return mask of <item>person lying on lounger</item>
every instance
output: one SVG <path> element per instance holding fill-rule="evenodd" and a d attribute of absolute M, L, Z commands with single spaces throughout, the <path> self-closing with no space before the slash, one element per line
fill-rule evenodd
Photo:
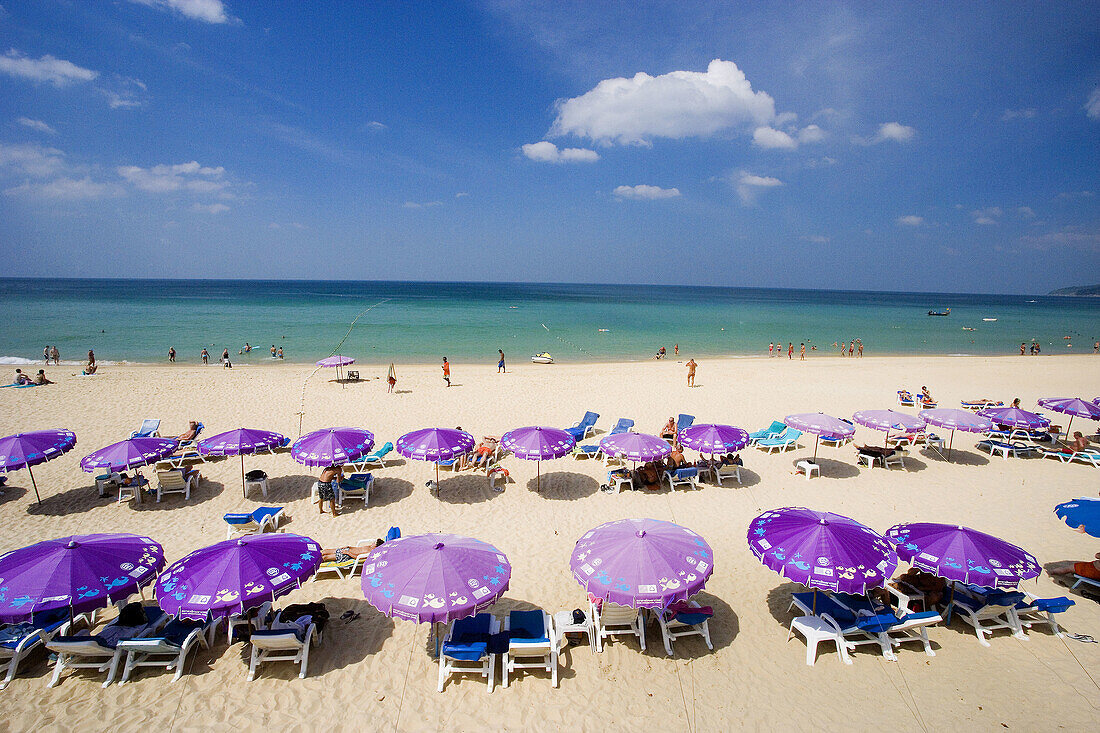
<path fill-rule="evenodd" d="M 941 578 L 931 573 L 915 568 L 911 568 L 890 582 L 891 585 L 904 593 L 908 588 L 918 591 L 924 595 L 925 607 L 930 608 L 940 603 L 945 595 L 947 589 L 945 581 Z"/>
<path fill-rule="evenodd" d="M 472 463 L 474 468 L 484 468 L 488 466 L 499 444 L 499 438 L 492 436 L 484 436 L 482 441 L 475 451 L 476 455 Z"/>
<path fill-rule="evenodd" d="M 934 403 L 935 401 L 926 386 L 922 386 L 922 390 L 921 401 L 926 404 Z"/>
<path fill-rule="evenodd" d="M 1090 445 L 1089 441 L 1083 435 L 1081 431 L 1075 431 L 1073 435 L 1073 440 L 1067 443 L 1067 449 L 1073 452 L 1075 452 L 1087 449 Z"/>
<path fill-rule="evenodd" d="M 1055 564 L 1048 569 L 1048 573 L 1053 576 L 1057 576 L 1074 574 L 1086 578 L 1096 580 L 1100 580 L 1100 553 L 1096 553 L 1096 560 L 1076 562 L 1070 561 Z"/>
<path fill-rule="evenodd" d="M 634 471 L 632 479 L 636 486 L 641 486 L 649 490 L 658 490 L 660 487 L 660 474 L 659 470 L 653 462 L 647 462 Z"/>
<path fill-rule="evenodd" d="M 383 539 L 377 539 L 375 544 L 362 546 L 351 546 L 338 548 L 322 549 L 322 561 L 327 562 L 342 562 L 355 559 L 361 556 L 365 556 L 384 543 Z"/>
<path fill-rule="evenodd" d="M 674 417 L 670 417 L 664 427 L 659 434 L 661 438 L 668 439 L 674 439 L 676 436 L 676 421 Z"/>
<path fill-rule="evenodd" d="M 188 429 L 176 437 L 177 440 L 181 442 L 190 441 L 194 440 L 197 435 L 199 430 L 197 421 L 191 420 L 188 424 Z"/>

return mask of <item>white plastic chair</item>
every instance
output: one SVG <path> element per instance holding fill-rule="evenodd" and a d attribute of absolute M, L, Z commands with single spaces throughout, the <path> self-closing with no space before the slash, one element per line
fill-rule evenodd
<path fill-rule="evenodd" d="M 644 622 L 638 609 L 628 607 L 604 600 L 598 609 L 595 603 L 590 602 L 589 615 L 593 622 L 595 632 L 596 652 L 602 652 L 604 647 L 604 640 L 617 635 L 628 635 L 637 637 L 639 641 L 641 650 L 645 651 L 646 647 Z"/>

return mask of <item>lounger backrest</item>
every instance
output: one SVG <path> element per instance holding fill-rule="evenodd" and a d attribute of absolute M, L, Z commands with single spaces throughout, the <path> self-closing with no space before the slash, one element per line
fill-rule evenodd
<path fill-rule="evenodd" d="M 577 427 L 587 428 L 595 425 L 599 417 L 598 413 L 587 411 Z"/>
<path fill-rule="evenodd" d="M 600 613 L 600 621 L 606 625 L 619 625 L 631 623 L 636 619 L 639 613 L 637 609 L 619 605 L 609 601 L 604 601 Z"/>
<path fill-rule="evenodd" d="M 687 414 L 679 414 L 677 420 L 677 433 L 693 424 L 695 417 Z"/>
<path fill-rule="evenodd" d="M 773 421 L 768 429 L 768 433 L 781 434 L 788 428 L 783 422 L 777 421 Z"/>
<path fill-rule="evenodd" d="M 160 423 L 160 419 L 144 419 L 140 427 L 133 435 L 133 437 L 143 437 L 150 436 L 159 430 Z"/>
<path fill-rule="evenodd" d="M 239 526 L 246 526 L 250 525 L 255 526 L 259 526 L 251 514 L 237 513 L 230 513 L 223 516 L 223 520 L 230 525 Z"/>
<path fill-rule="evenodd" d="M 798 439 L 801 437 L 802 433 L 799 429 L 788 428 L 784 435 L 784 439 L 787 441 L 793 441 Z"/>
<path fill-rule="evenodd" d="M 610 434 L 620 434 L 629 431 L 635 424 L 632 419 L 620 418 Z"/>

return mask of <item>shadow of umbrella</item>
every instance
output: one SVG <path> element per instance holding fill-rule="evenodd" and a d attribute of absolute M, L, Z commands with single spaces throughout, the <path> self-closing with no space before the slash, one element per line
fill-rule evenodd
<path fill-rule="evenodd" d="M 594 495 L 599 489 L 599 484 L 597 480 L 589 476 L 573 472 L 561 471 L 546 474 L 540 490 L 539 482 L 535 479 L 531 479 L 527 483 L 528 490 L 534 490 L 544 498 L 550 500 L 569 500 L 578 499 Z"/>

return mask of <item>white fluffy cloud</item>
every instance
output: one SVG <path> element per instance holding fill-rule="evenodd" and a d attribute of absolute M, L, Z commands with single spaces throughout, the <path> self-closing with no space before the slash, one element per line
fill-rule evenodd
<path fill-rule="evenodd" d="M 754 203 L 758 194 L 769 189 L 782 186 L 783 182 L 775 177 L 755 175 L 743 170 L 737 172 L 733 178 L 736 190 L 743 204 L 747 206 Z"/>
<path fill-rule="evenodd" d="M 190 19 L 216 24 L 229 22 L 229 18 L 222 0 L 129 0 L 134 3 L 165 10 L 174 11 Z"/>
<path fill-rule="evenodd" d="M 600 155 L 593 150 L 581 148 L 565 148 L 559 149 L 553 142 L 541 141 L 536 143 L 525 144 L 520 148 L 527 158 L 540 162 L 560 163 L 577 162 L 594 162 L 600 159 Z"/>
<path fill-rule="evenodd" d="M 154 193 L 164 193 L 178 191 L 187 191 L 195 193 L 212 193 L 224 190 L 229 185 L 223 178 L 225 171 L 223 167 L 210 167 L 202 166 L 195 161 L 172 165 L 158 165 L 148 168 L 143 168 L 136 166 L 122 166 L 117 168 L 118 174 L 136 188 L 143 191 Z"/>
<path fill-rule="evenodd" d="M 12 49 L 0 58 L 0 71 L 14 77 L 33 81 L 50 83 L 56 87 L 62 87 L 76 83 L 92 81 L 98 76 L 98 72 L 78 66 L 66 60 L 60 59 L 48 54 L 36 59 L 29 58 Z"/>
<path fill-rule="evenodd" d="M 11 196 L 56 200 L 86 200 L 117 196 L 123 193 L 122 188 L 116 184 L 93 181 L 88 177 L 78 179 L 66 177 L 61 177 L 41 183 L 34 183 L 26 182 L 18 186 L 6 189 L 4 193 Z"/>
<path fill-rule="evenodd" d="M 811 124 L 802 129 L 798 133 L 798 141 L 803 144 L 808 144 L 822 141 L 826 136 L 825 131 L 817 125 Z"/>
<path fill-rule="evenodd" d="M 776 119 L 774 99 L 765 92 L 753 90 L 751 84 L 735 63 L 717 59 L 710 62 L 706 72 L 676 71 L 657 76 L 639 72 L 633 78 L 606 78 L 582 96 L 559 101 L 557 107 L 558 113 L 549 133 L 555 136 L 571 134 L 605 144 L 649 144 L 653 138 L 681 139 L 691 137 L 708 137 L 721 132 L 747 130 L 771 125 Z"/>
<path fill-rule="evenodd" d="M 980 225 L 990 225 L 997 224 L 999 220 L 1003 215 L 1003 210 L 999 207 L 993 206 L 971 211 L 971 215 L 976 223 Z"/>
<path fill-rule="evenodd" d="M 907 215 L 898 217 L 896 221 L 900 225 L 912 227 L 918 227 L 924 224 L 924 218 L 916 215 Z"/>
<path fill-rule="evenodd" d="M 56 130 L 43 121 L 24 117 L 20 117 L 15 121 L 19 124 L 27 128 L 40 132 L 53 135 L 56 134 Z"/>
<path fill-rule="evenodd" d="M 797 147 L 797 142 L 787 132 L 769 127 L 758 127 L 753 134 L 753 144 L 759 147 L 767 149 L 773 149 L 792 150 Z"/>
<path fill-rule="evenodd" d="M 888 141 L 905 142 L 912 140 L 916 133 L 915 128 L 901 124 L 897 122 L 887 122 L 880 125 L 875 136 L 871 139 L 871 143 L 879 143 Z"/>
<path fill-rule="evenodd" d="M 632 186 L 626 185 L 620 185 L 613 190 L 613 194 L 616 198 L 623 199 L 646 200 L 656 200 L 676 198 L 681 196 L 680 191 L 676 188 L 663 188 L 651 185 L 641 184 Z"/>
<path fill-rule="evenodd" d="M 1091 92 L 1086 102 L 1085 107 L 1086 113 L 1088 117 L 1094 120 L 1100 120 L 1100 86 Z"/>
<path fill-rule="evenodd" d="M 7 145 L 0 142 L 0 173 L 5 173 L 42 178 L 54 175 L 62 171 L 64 166 L 62 151 L 34 144 L 23 144 Z"/>

